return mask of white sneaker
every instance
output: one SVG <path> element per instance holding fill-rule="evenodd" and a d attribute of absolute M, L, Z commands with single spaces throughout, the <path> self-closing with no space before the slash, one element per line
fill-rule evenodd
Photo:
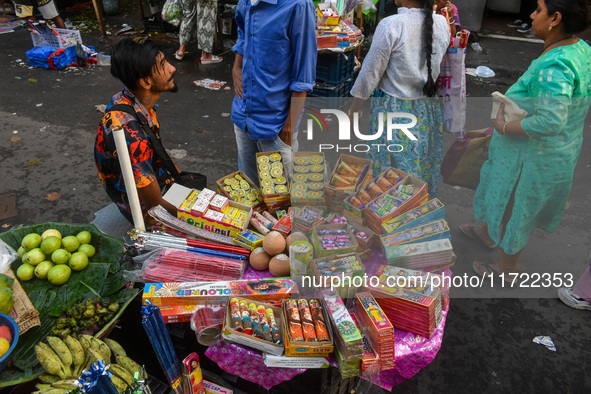
<path fill-rule="evenodd" d="M 521 27 L 524 22 L 520 19 L 516 19 L 516 20 L 512 22 L 507 24 L 508 27 L 517 28 Z"/>
<path fill-rule="evenodd" d="M 587 310 L 591 311 L 591 303 L 584 300 L 574 293 L 572 288 L 560 288 L 558 291 L 558 296 L 560 300 L 568 306 L 575 309 Z"/>

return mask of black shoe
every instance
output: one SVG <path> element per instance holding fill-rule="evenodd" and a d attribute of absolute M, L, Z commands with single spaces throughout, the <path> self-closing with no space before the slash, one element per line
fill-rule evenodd
<path fill-rule="evenodd" d="M 517 32 L 522 33 L 528 33 L 532 29 L 532 25 L 529 23 L 523 23 L 520 28 L 517 29 Z"/>
<path fill-rule="evenodd" d="M 508 27 L 516 28 L 520 28 L 523 24 L 524 22 L 520 19 L 516 19 L 516 20 L 512 22 L 507 24 Z"/>

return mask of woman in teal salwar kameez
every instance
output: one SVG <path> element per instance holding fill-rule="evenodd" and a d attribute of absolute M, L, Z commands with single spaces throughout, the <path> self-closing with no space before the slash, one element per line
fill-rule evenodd
<path fill-rule="evenodd" d="M 474 217 L 485 224 L 481 228 L 474 225 L 462 225 L 461 230 L 468 235 L 488 242 L 490 247 L 497 243 L 503 251 L 497 266 L 491 265 L 491 269 L 511 274 L 517 271 L 520 256 L 524 249 L 533 230 L 539 228 L 549 232 L 554 231 L 559 223 L 571 189 L 573 174 L 582 145 L 584 124 L 591 100 L 591 47 L 575 35 L 590 25 L 591 13 L 590 0 L 539 0 L 537 9 L 532 15 L 534 33 L 545 41 L 545 49 L 523 75 L 505 94 L 529 113 L 524 120 L 506 122 L 502 105 L 494 122 L 495 130 L 489 149 L 489 160 L 482 166 L 480 182 L 474 198 Z M 473 266 L 480 275 L 490 273 L 483 262 L 476 261 Z"/>

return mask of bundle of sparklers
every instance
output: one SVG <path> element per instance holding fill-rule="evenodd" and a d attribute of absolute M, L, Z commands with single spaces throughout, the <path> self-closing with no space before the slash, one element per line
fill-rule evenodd
<path fill-rule="evenodd" d="M 238 279 L 242 276 L 249 251 L 240 247 L 182 238 L 164 234 L 135 231 L 131 235 L 136 241 L 136 248 L 146 251 L 152 251 L 144 260 L 141 276 L 145 281 L 158 283 L 171 282 L 225 281 Z"/>

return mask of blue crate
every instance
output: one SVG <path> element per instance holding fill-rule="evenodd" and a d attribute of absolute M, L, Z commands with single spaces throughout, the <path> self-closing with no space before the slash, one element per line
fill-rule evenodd
<path fill-rule="evenodd" d="M 328 108 L 338 109 L 342 108 L 349 100 L 351 96 L 350 93 L 353 83 L 353 78 L 350 78 L 339 84 L 331 84 L 319 81 L 315 83 L 313 91 L 309 93 L 306 102 L 306 106 L 330 109 Z"/>
<path fill-rule="evenodd" d="M 353 76 L 354 66 L 355 64 L 353 51 L 346 53 L 326 54 L 318 54 L 316 70 L 316 81 L 322 81 L 334 84 L 342 83 Z"/>

